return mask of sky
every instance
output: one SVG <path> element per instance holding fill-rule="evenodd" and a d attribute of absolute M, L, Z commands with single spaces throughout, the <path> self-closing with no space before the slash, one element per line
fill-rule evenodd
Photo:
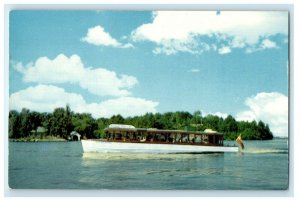
<path fill-rule="evenodd" d="M 213 114 L 224 118 L 228 115 L 244 121 L 261 120 L 268 124 L 275 136 L 284 137 L 288 135 L 288 91 L 289 53 L 288 12 L 282 11 L 141 11 L 60 11 L 16 10 L 10 12 L 9 18 L 9 109 L 20 111 L 24 108 L 40 112 L 51 112 L 58 107 L 65 107 L 68 103 L 73 111 L 90 113 L 96 118 L 120 114 L 125 117 L 139 115 L 147 113 L 185 111 L 192 113 L 198 110 L 204 115 Z"/>

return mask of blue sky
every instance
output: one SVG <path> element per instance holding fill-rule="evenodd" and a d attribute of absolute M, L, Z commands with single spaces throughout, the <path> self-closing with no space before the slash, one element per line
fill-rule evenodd
<path fill-rule="evenodd" d="M 239 120 L 261 120 L 268 123 L 276 136 L 287 136 L 288 122 L 288 12 L 282 12 L 192 11 L 188 12 L 164 11 L 153 12 L 145 11 L 10 11 L 9 42 L 10 53 L 9 80 L 10 108 L 20 111 L 23 107 L 42 112 L 52 112 L 54 108 L 70 104 L 72 110 L 79 112 L 89 112 L 95 117 L 109 117 L 115 114 L 126 116 L 141 115 L 147 112 L 188 111 L 192 113 L 200 109 L 204 115 L 213 114 L 225 117 L 230 114 Z"/>

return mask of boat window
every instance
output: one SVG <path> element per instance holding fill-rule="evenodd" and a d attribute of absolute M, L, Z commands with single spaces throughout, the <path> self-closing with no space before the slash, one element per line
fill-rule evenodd
<path fill-rule="evenodd" d="M 217 144 L 221 144 L 221 142 L 220 137 L 216 135 L 215 138 L 215 143 Z"/>
<path fill-rule="evenodd" d="M 161 134 L 161 140 L 162 142 L 166 142 L 167 140 L 167 134 Z"/>
<path fill-rule="evenodd" d="M 134 132 L 130 133 L 129 136 L 131 141 L 135 141 L 136 139 L 136 133 Z"/>
<path fill-rule="evenodd" d="M 142 138 L 142 134 L 143 133 L 139 132 L 137 134 L 137 140 L 141 140 Z"/>
<path fill-rule="evenodd" d="M 145 142 L 146 141 L 146 137 L 145 133 L 141 132 L 137 132 L 139 133 L 133 133 L 136 134 L 136 140 L 141 142 Z"/>
<path fill-rule="evenodd" d="M 195 143 L 195 134 L 189 134 L 189 139 L 191 143 Z"/>
<path fill-rule="evenodd" d="M 189 142 L 189 138 L 187 137 L 190 135 L 186 134 L 182 134 L 182 142 L 184 143 L 188 143 Z"/>
<path fill-rule="evenodd" d="M 146 133 L 141 133 L 141 140 L 144 140 L 145 142 L 146 138 Z"/>
<path fill-rule="evenodd" d="M 130 137 L 129 139 L 129 133 L 127 132 L 122 132 L 122 140 L 125 141 L 129 141 Z"/>
<path fill-rule="evenodd" d="M 181 134 L 176 134 L 175 142 L 181 142 Z"/>
<path fill-rule="evenodd" d="M 154 141 L 161 141 L 161 138 L 162 134 L 158 133 L 156 133 L 154 139 Z"/>
<path fill-rule="evenodd" d="M 114 139 L 117 140 L 122 140 L 122 136 L 121 133 L 117 132 L 115 133 L 114 134 Z"/>
<path fill-rule="evenodd" d="M 168 141 L 171 142 L 175 142 L 175 139 L 176 135 L 174 134 L 170 134 L 169 137 Z"/>
<path fill-rule="evenodd" d="M 208 136 L 207 135 L 203 135 L 203 137 L 202 141 L 204 144 L 208 144 Z"/>
<path fill-rule="evenodd" d="M 200 144 L 201 142 L 201 135 L 195 135 L 195 143 Z"/>
<path fill-rule="evenodd" d="M 214 144 L 214 135 L 209 135 L 208 138 L 208 143 L 213 144 Z"/>
<path fill-rule="evenodd" d="M 111 139 L 111 133 L 107 132 L 105 132 L 106 139 L 109 140 Z"/>
<path fill-rule="evenodd" d="M 151 133 L 149 133 L 146 138 L 146 141 L 153 141 L 153 139 L 154 135 Z"/>
<path fill-rule="evenodd" d="M 220 143 L 218 144 L 223 145 L 224 141 L 223 143 L 223 136 L 221 136 L 219 137 Z"/>

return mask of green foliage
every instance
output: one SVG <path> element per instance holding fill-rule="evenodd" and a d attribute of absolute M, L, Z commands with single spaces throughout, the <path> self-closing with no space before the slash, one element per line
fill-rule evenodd
<path fill-rule="evenodd" d="M 30 116 L 30 111 L 27 109 L 23 108 L 20 114 L 20 129 L 19 127 L 20 131 L 20 137 L 24 137 L 30 135 L 30 131 L 32 130 L 33 125 L 29 124 L 32 122 L 34 122 L 30 120 L 31 114 Z"/>
<path fill-rule="evenodd" d="M 80 114 L 78 113 L 74 115 L 72 119 L 72 124 L 74 128 L 74 130 L 81 134 L 82 135 L 87 138 L 98 138 L 99 136 L 97 132 L 96 131 L 98 127 L 96 120 L 93 118 L 92 118 L 91 114 L 86 113 Z"/>
<path fill-rule="evenodd" d="M 51 113 L 44 113 L 32 112 L 25 108 L 19 113 L 16 111 L 10 111 L 9 116 L 9 138 L 25 138 L 30 136 L 31 132 L 41 126 L 47 129 L 47 135 L 61 137 L 67 139 L 73 130 L 78 132 L 85 138 L 105 138 L 104 128 L 111 124 L 129 124 L 139 128 L 152 128 L 178 130 L 202 131 L 208 128 L 223 132 L 226 140 L 235 140 L 238 135 L 242 132 L 242 138 L 246 140 L 268 140 L 273 138 L 273 135 L 268 125 L 261 121 L 258 122 L 254 121 L 250 122 L 240 121 L 236 121 L 233 116 L 229 115 L 224 119 L 215 115 L 208 115 L 203 118 L 201 111 L 197 111 L 192 114 L 184 111 L 162 113 L 147 113 L 144 115 L 124 118 L 120 115 L 115 115 L 110 118 L 102 118 L 94 119 L 89 113 L 73 113 L 67 104 L 66 108 L 57 108 Z"/>
<path fill-rule="evenodd" d="M 16 111 L 13 110 L 9 112 L 9 137 L 12 138 L 18 138 L 22 137 L 20 135 L 20 114 Z"/>
<path fill-rule="evenodd" d="M 70 125 L 70 122 L 69 115 L 65 109 L 63 108 L 56 108 L 53 113 L 50 120 L 50 134 L 54 136 L 59 136 L 65 138 L 67 138 L 69 133 L 68 134 L 68 129 Z"/>

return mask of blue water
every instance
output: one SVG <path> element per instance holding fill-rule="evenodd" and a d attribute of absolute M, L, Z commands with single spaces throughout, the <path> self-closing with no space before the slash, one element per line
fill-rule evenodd
<path fill-rule="evenodd" d="M 202 190 L 215 189 L 220 190 L 227 189 L 234 190 L 239 189 L 264 190 L 268 189 L 277 190 L 283 190 L 288 188 L 288 148 L 287 139 L 277 139 L 269 141 L 245 141 L 245 150 L 241 153 L 207 154 L 178 154 L 174 155 L 166 154 L 110 154 L 82 153 L 81 142 L 9 142 L 9 187 L 15 189 L 113 189 L 118 190 L 122 189 L 129 190 L 147 189 L 156 190 L 165 190 L 169 189 L 182 190 L 189 189 Z"/>

